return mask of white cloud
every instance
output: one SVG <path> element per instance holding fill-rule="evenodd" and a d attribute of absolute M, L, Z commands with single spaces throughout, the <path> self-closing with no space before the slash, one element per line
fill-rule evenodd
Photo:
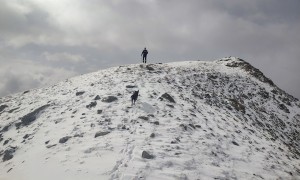
<path fill-rule="evenodd" d="M 39 64 L 34 63 L 29 61 L 22 60 L 18 60 L 10 63 L 9 65 L 4 65 L 1 62 L 0 73 L 1 80 L 0 83 L 0 97 L 5 95 L 22 91 L 34 88 L 42 87 L 48 85 L 58 82 L 65 79 L 76 75 L 78 73 L 59 68 L 55 68 L 49 67 Z"/>
<path fill-rule="evenodd" d="M 44 56 L 45 60 L 53 62 L 63 62 L 76 63 L 74 64 L 82 62 L 85 60 L 81 55 L 72 54 L 64 52 L 60 53 L 52 53 L 52 54 L 48 52 L 44 52 L 42 56 L 43 58 Z"/>

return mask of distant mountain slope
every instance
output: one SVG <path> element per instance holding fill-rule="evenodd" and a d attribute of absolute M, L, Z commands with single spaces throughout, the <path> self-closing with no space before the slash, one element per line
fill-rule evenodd
<path fill-rule="evenodd" d="M 239 58 L 230 57 L 210 62 L 193 61 L 143 65 L 139 64 L 116 67 L 72 78 L 47 88 L 35 89 L 5 97 L 0 99 L 0 179 L 79 179 L 221 179 L 299 179 L 300 173 L 300 135 L 300 101 L 280 89 L 257 69 Z M 131 106 L 130 95 L 139 88 L 140 95 L 135 106 Z"/>

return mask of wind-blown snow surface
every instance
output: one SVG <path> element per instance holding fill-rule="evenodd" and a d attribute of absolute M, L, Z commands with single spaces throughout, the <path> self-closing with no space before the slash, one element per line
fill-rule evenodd
<path fill-rule="evenodd" d="M 73 78 L 47 88 L 36 89 L 6 97 L 0 98 L 0 142 L 0 179 L 32 180 L 61 179 L 79 180 L 86 179 L 229 179 L 298 179 L 300 174 L 299 148 L 300 106 L 299 101 L 278 88 L 259 71 L 247 63 L 237 58 L 225 58 L 211 62 L 196 61 L 143 65 L 138 64 L 111 68 Z M 131 106 L 130 95 L 139 88 L 140 94 L 135 106 Z M 149 159 L 142 157 L 143 151 L 149 152 Z"/>

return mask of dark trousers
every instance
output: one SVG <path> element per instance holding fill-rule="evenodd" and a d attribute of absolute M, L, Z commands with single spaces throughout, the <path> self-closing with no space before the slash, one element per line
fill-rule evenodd
<path fill-rule="evenodd" d="M 147 55 L 143 55 L 143 63 L 146 63 L 147 57 Z"/>

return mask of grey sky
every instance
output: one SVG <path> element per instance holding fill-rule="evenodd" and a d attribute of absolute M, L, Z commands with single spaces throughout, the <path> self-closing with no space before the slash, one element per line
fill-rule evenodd
<path fill-rule="evenodd" d="M 0 0 L 0 97 L 13 93 L 54 83 L 72 76 L 122 64 L 140 63 L 140 53 L 145 46 L 149 51 L 149 61 L 155 63 L 188 60 L 213 60 L 230 56 L 236 56 L 246 60 L 259 69 L 270 78 L 281 88 L 296 97 L 300 99 L 300 49 L 300 0 L 228 0 L 224 1 L 216 0 L 203 1 L 193 0 L 87 0 Z"/>

